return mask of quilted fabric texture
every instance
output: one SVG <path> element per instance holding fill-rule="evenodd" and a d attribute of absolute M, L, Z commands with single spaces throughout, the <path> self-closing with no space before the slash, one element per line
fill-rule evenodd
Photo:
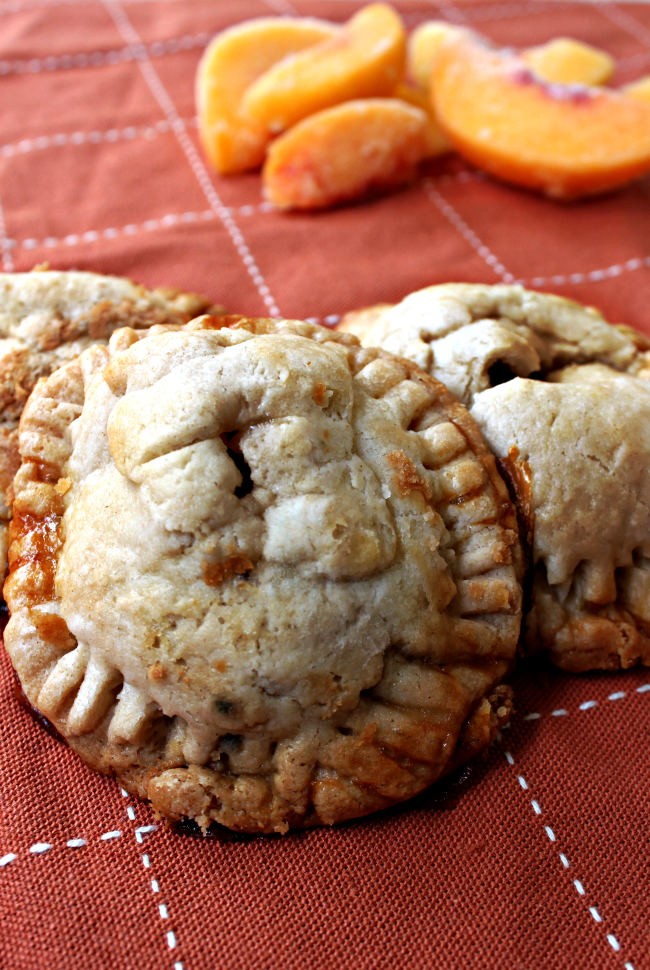
<path fill-rule="evenodd" d="M 647 798 L 650 672 L 572 677 L 542 668 L 516 675 L 517 713 L 488 758 L 468 775 L 375 818 L 284 837 L 205 839 L 165 829 L 142 804 L 123 796 L 115 782 L 90 774 L 69 751 L 34 722 L 14 697 L 13 675 L 4 654 L 0 666 L 0 966 L 20 970 L 69 970 L 80 967 L 150 970 L 359 970 L 461 968 L 649 970 Z M 411 290 L 450 280 L 491 283 L 516 281 L 596 305 L 611 321 L 622 321 L 649 332 L 650 249 L 648 180 L 602 198 L 566 207 L 496 183 L 453 156 L 435 162 L 414 186 L 378 201 L 312 216 L 278 214 L 262 203 L 258 175 L 221 180 L 205 168 L 194 127 L 193 76 L 202 50 L 213 32 L 250 17 L 298 13 L 342 22 L 362 5 L 354 0 L 72 0 L 0 0 L 0 243 L 3 270 L 27 270 L 37 263 L 128 275 L 149 287 L 169 285 L 203 293 L 236 312 L 313 318 L 331 324 L 347 309 L 400 300 Z M 432 16 L 470 24 L 500 44 L 531 45 L 565 34 L 604 47 L 619 60 L 615 84 L 632 80 L 650 70 L 650 8 L 640 4 L 394 0 L 409 28 Z"/>

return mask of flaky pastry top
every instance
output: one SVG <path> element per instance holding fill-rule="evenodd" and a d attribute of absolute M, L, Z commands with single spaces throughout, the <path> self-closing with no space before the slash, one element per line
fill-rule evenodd
<path fill-rule="evenodd" d="M 379 708 L 398 676 L 407 706 L 456 705 L 451 740 L 478 697 L 501 679 L 516 648 L 521 613 L 520 562 L 514 510 L 475 424 L 445 388 L 405 360 L 359 347 L 355 338 L 299 322 L 203 317 L 178 330 L 155 326 L 145 338 L 131 330 L 116 331 L 108 348 L 93 347 L 37 387 L 20 422 L 22 465 L 16 479 L 14 533 L 5 593 L 12 612 L 6 643 L 20 674 L 31 656 L 31 675 L 22 679 L 29 696 L 70 738 L 92 733 L 114 746 L 142 744 L 149 724 L 162 714 L 172 733 L 157 741 L 169 755 L 172 734 L 183 765 L 208 765 L 216 778 L 221 748 L 236 765 L 231 738 L 268 753 L 247 762 L 249 773 L 269 774 L 268 748 L 311 733 L 304 803 L 324 742 L 320 725 L 339 730 L 338 752 L 369 690 L 378 694 L 369 709 Z M 63 619 L 69 638 L 37 671 L 33 631 L 45 614 Z M 431 674 L 419 661 L 440 665 L 434 679 L 468 686 L 429 697 Z M 454 750 L 452 739 L 427 772 L 438 774 Z M 320 818 L 337 820 L 336 810 L 322 808 Z"/>
<path fill-rule="evenodd" d="M 342 329 L 357 334 L 365 346 L 378 346 L 415 361 L 429 373 L 443 382 L 464 404 L 471 404 L 475 395 L 515 377 L 539 376 L 573 363 L 601 362 L 617 370 L 636 374 L 650 370 L 647 339 L 630 328 L 614 326 L 607 322 L 597 310 L 554 295 L 527 290 L 519 285 L 441 284 L 414 292 L 396 305 L 353 313 L 344 318 Z"/>

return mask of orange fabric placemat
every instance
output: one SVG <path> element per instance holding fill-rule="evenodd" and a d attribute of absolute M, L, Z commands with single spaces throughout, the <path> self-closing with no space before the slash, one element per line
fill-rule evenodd
<path fill-rule="evenodd" d="M 649 672 L 570 677 L 540 668 L 515 675 L 518 715 L 487 758 L 452 787 L 445 783 L 404 806 L 365 821 L 283 837 L 203 839 L 163 829 L 145 805 L 123 795 L 114 782 L 89 773 L 64 745 L 44 733 L 14 699 L 11 668 L 3 653 L 0 668 L 0 966 L 9 970 L 276 970 L 360 970 L 453 968 L 649 970 L 650 964 L 648 793 Z M 174 285 L 203 292 L 237 312 L 307 317 L 333 324 L 346 309 L 399 298 L 423 285 L 450 280 L 518 281 L 597 305 L 612 319 L 650 331 L 650 182 L 646 179 L 610 197 L 564 206 L 497 184 L 453 156 L 432 164 L 418 183 L 385 199 L 314 216 L 277 214 L 262 202 L 258 175 L 223 180 L 208 172 L 197 144 L 192 79 L 201 52 L 212 33 L 253 16 L 295 13 L 344 21 L 361 5 L 353 0 L 0 0 L 0 246 L 3 270 L 28 270 L 36 263 L 128 275 L 148 285 Z M 628 4 L 396 0 L 409 28 L 432 16 L 471 24 L 501 44 L 525 46 L 568 34 L 605 48 L 619 58 L 618 84 L 650 71 L 650 7 Z"/>

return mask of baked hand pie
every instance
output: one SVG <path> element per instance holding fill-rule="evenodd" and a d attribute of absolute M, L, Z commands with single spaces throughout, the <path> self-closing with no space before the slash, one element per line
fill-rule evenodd
<path fill-rule="evenodd" d="M 530 653 L 544 648 L 554 663 L 568 671 L 626 668 L 638 661 L 650 665 L 650 382 L 650 339 L 630 328 L 608 324 L 597 311 L 560 298 L 511 286 L 452 284 L 429 288 L 410 295 L 400 305 L 352 314 L 342 321 L 342 329 L 360 334 L 365 344 L 382 346 L 415 361 L 444 383 L 468 406 L 511 485 L 532 558 L 532 597 L 525 624 L 525 643 Z"/>
<path fill-rule="evenodd" d="M 40 377 L 46 376 L 93 344 L 106 343 L 114 330 L 127 325 L 135 329 L 147 328 L 154 324 L 183 324 L 209 309 L 214 314 L 209 301 L 197 295 L 170 289 L 149 290 L 126 279 L 83 272 L 64 272 L 36 270 L 30 273 L 0 274 L 0 575 L 4 576 L 8 536 L 7 527 L 12 514 L 5 494 L 20 463 L 18 451 L 18 422 L 27 397 Z"/>
<path fill-rule="evenodd" d="M 353 337 L 301 322 L 203 316 L 178 330 L 154 326 L 147 336 L 123 328 L 37 385 L 22 415 L 6 596 L 11 615 L 4 641 L 26 694 L 91 768 L 112 775 L 168 818 L 193 817 L 204 830 L 213 820 L 240 831 L 269 832 L 354 818 L 408 798 L 486 747 L 511 712 L 511 692 L 502 682 L 511 666 L 520 631 L 522 562 L 515 507 L 475 424 L 446 388 L 409 363 L 381 350 L 364 350 Z"/>

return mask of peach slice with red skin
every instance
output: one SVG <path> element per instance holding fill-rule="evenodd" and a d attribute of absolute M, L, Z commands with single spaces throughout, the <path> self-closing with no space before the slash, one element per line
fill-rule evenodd
<path fill-rule="evenodd" d="M 276 132 L 283 131 L 310 115 L 343 102 L 359 98 L 389 96 L 403 76 L 406 52 L 406 34 L 399 15 L 385 3 L 375 3 L 364 8 L 347 22 L 338 35 L 306 51 L 288 57 L 270 69 L 248 88 L 242 100 L 242 114 L 252 122 Z"/>
<path fill-rule="evenodd" d="M 432 96 L 437 119 L 455 148 L 475 165 L 504 180 L 542 192 L 556 199 L 570 199 L 613 189 L 650 170 L 650 105 L 614 90 L 576 85 L 552 85 L 539 80 L 519 57 L 489 48 L 478 36 L 463 35 L 446 39 L 437 55 L 432 72 Z"/>
<path fill-rule="evenodd" d="M 281 209 L 320 209 L 402 185 L 414 177 L 419 163 L 428 153 L 427 115 L 422 111 L 397 99 L 381 98 L 350 101 L 312 115 L 289 130 L 271 145 L 263 172 L 264 193 L 267 199 Z"/>
<path fill-rule="evenodd" d="M 244 119 L 239 112 L 241 97 L 250 85 L 276 63 L 289 55 L 313 46 L 338 35 L 340 27 L 312 18 L 267 18 L 252 20 L 223 31 L 212 40 L 201 59 L 196 75 L 196 100 L 199 119 L 199 135 L 205 151 L 212 164 L 220 174 L 234 174 L 261 167 L 272 135 L 265 126 Z"/>
<path fill-rule="evenodd" d="M 525 49 L 519 54 L 526 64 L 539 78 L 552 83 L 603 85 L 610 81 L 615 69 L 615 61 L 610 55 L 598 48 L 570 38 L 556 38 L 542 45 Z M 472 33 L 467 29 L 441 20 L 431 20 L 419 25 L 408 38 L 407 76 L 421 88 L 428 92 L 435 59 L 443 43 L 449 38 Z"/>
<path fill-rule="evenodd" d="M 595 47 L 573 39 L 561 37 L 539 46 L 526 49 L 521 53 L 521 57 L 529 68 L 542 79 L 551 83 L 571 84 L 604 85 L 611 80 L 616 67 L 614 59 L 607 53 Z"/>

